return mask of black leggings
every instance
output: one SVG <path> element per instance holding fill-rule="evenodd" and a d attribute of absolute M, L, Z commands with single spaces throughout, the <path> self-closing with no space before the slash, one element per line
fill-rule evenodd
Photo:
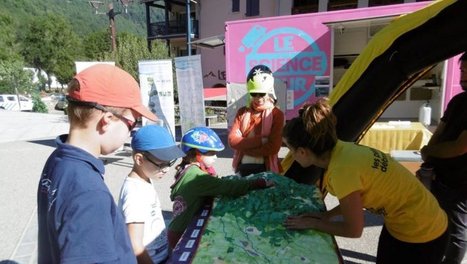
<path fill-rule="evenodd" d="M 410 243 L 401 241 L 391 236 L 384 225 L 383 226 L 379 240 L 377 252 L 377 264 L 395 264 L 393 263 L 401 264 L 405 263 L 416 264 L 434 264 L 441 263 L 449 238 L 449 232 L 447 230 L 439 237 L 434 240 L 424 243 Z"/>

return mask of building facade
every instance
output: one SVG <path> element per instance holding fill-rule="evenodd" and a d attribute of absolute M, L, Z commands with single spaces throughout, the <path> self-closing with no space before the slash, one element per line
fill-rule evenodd
<path fill-rule="evenodd" d="M 147 34 L 148 44 L 157 39 L 166 41 L 172 56 L 183 56 L 197 54 L 201 54 L 204 87 L 221 87 L 226 85 L 225 52 L 223 44 L 225 28 L 225 22 L 230 21 L 290 15 L 297 15 L 318 12 L 324 12 L 349 9 L 418 2 L 425 2 L 430 0 L 186 0 L 142 0 L 141 3 L 145 4 L 146 8 L 148 35 Z M 359 30 L 364 31 L 366 35 L 373 34 L 375 30 L 384 26 L 374 27 L 367 25 L 359 25 Z M 335 47 L 345 49 L 354 49 L 350 51 L 342 51 L 342 53 L 355 55 L 358 48 L 346 47 Z M 190 22 L 188 25 L 187 13 L 190 13 Z M 337 70 L 337 78 L 342 74 Z"/>

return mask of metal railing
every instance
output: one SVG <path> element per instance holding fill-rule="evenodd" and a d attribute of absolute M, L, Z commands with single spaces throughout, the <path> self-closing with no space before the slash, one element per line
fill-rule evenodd
<path fill-rule="evenodd" d="M 167 38 L 172 36 L 179 37 L 187 33 L 186 21 L 172 20 L 167 22 L 162 21 L 151 23 L 150 22 L 149 38 Z M 194 38 L 198 38 L 199 32 L 198 20 L 191 20 L 191 32 L 194 36 Z"/>

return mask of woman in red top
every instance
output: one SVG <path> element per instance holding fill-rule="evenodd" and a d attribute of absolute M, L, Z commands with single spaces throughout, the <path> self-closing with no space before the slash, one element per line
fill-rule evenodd
<path fill-rule="evenodd" d="M 251 69 L 247 77 L 248 101 L 247 106 L 240 108 L 237 113 L 233 124 L 229 133 L 228 140 L 230 147 L 234 150 L 233 167 L 236 173 L 245 176 L 250 174 L 268 171 L 279 173 L 281 172 L 281 167 L 277 155 L 280 149 L 282 142 L 282 130 L 284 123 L 284 113 L 274 105 L 277 100 L 274 90 L 274 78 L 271 71 L 267 66 L 261 65 L 257 65 Z"/>

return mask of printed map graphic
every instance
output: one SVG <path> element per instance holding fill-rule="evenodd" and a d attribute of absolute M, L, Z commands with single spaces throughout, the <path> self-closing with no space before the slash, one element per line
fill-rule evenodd
<path fill-rule="evenodd" d="M 212 212 L 192 263 L 338 263 L 339 261 L 333 239 L 330 235 L 312 230 L 302 231 L 296 231 L 286 230 L 282 225 L 287 216 L 300 214 L 312 211 L 325 211 L 324 205 L 319 191 L 316 187 L 298 184 L 289 178 L 271 173 L 263 173 L 250 176 L 250 178 L 264 177 L 275 181 L 275 186 L 267 189 L 252 191 L 247 195 L 237 198 L 220 198 L 215 200 Z"/>

